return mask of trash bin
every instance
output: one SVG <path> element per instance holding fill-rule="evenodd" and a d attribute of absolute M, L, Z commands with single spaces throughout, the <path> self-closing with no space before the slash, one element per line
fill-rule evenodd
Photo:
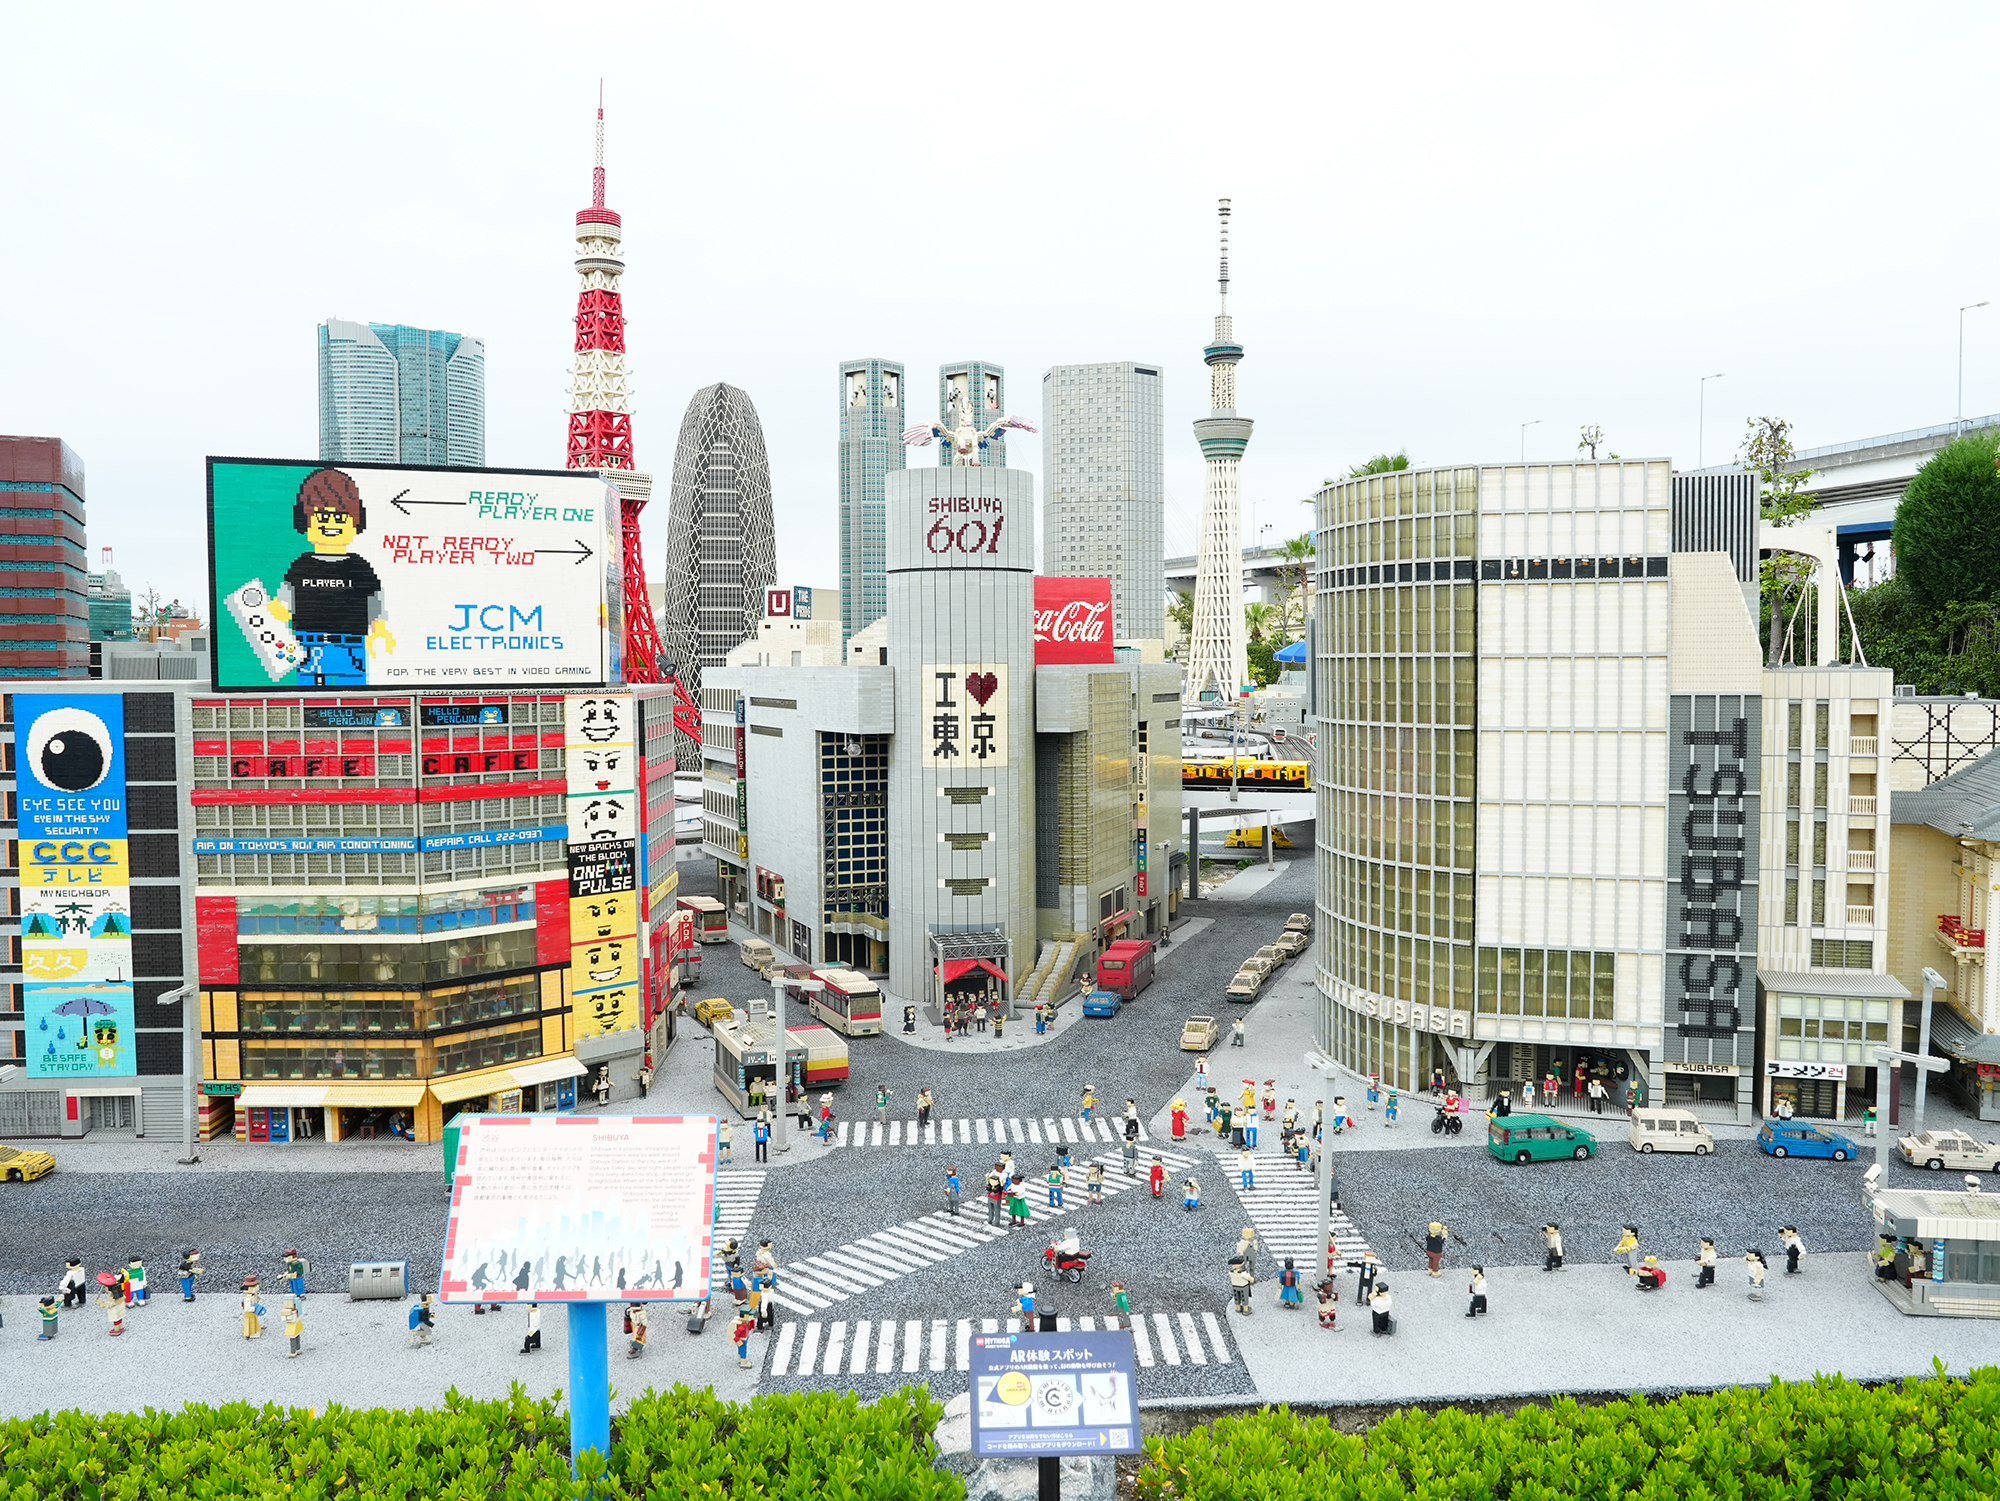
<path fill-rule="evenodd" d="M 378 1299 L 400 1300 L 408 1296 L 408 1262 L 399 1260 L 380 1262 L 352 1262 L 350 1266 L 349 1296 L 351 1301 Z"/>

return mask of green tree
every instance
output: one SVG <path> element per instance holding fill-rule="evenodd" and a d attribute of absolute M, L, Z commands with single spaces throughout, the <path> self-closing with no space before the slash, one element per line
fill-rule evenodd
<path fill-rule="evenodd" d="M 1781 526 L 1807 514 L 1816 504 L 1802 489 L 1813 471 L 1796 466 L 1796 452 L 1790 437 L 1791 421 L 1768 416 L 1745 420 L 1748 430 L 1739 453 L 1744 465 L 1760 476 L 1760 519 Z M 1784 631 L 1783 616 L 1787 595 L 1809 583 L 1814 565 L 1811 559 L 1795 554 L 1779 554 L 1763 561 L 1760 571 L 1760 592 L 1767 605 L 1767 662 L 1772 668 L 1780 664 Z"/>
<path fill-rule="evenodd" d="M 1406 453 L 1400 450 L 1393 454 L 1385 453 L 1377 454 L 1361 464 L 1351 467 L 1346 477 L 1352 479 L 1377 474 L 1409 469 L 1409 460 Z"/>
<path fill-rule="evenodd" d="M 1276 647 L 1270 639 L 1259 636 L 1248 643 L 1246 656 L 1251 677 L 1259 687 L 1271 687 L 1278 680 L 1279 668 L 1275 660 Z"/>
<path fill-rule="evenodd" d="M 1178 626 L 1183 636 L 1191 635 L 1194 606 L 1194 597 L 1192 592 L 1183 590 L 1176 593 L 1175 602 L 1166 608 L 1166 617 Z"/>
<path fill-rule="evenodd" d="M 1263 640 L 1267 631 L 1282 634 L 1283 628 L 1282 616 L 1278 608 L 1262 602 L 1253 602 L 1244 605 L 1244 624 L 1249 641 L 1253 643 Z"/>
<path fill-rule="evenodd" d="M 1901 497 L 1892 530 L 1897 575 L 1905 584 L 1912 607 L 1931 616 L 1951 605 L 2000 605 L 2000 509 L 2000 435 L 1962 436 L 1931 457 L 1918 471 Z"/>
<path fill-rule="evenodd" d="M 1277 550 L 1279 562 L 1293 574 L 1286 601 L 1285 616 L 1289 625 L 1293 605 L 1297 605 L 1297 626 L 1303 631 L 1310 588 L 1310 574 L 1316 555 L 1316 543 L 1312 531 L 1307 532 L 1283 542 Z"/>

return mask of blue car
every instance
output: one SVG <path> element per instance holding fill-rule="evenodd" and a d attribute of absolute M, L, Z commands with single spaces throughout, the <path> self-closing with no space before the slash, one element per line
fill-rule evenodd
<path fill-rule="evenodd" d="M 1756 1136 L 1757 1145 L 1767 1154 L 1781 1158 L 1789 1156 L 1827 1158 L 1837 1161 L 1846 1161 L 1860 1156 L 1860 1148 L 1853 1140 L 1825 1127 L 1801 1121 L 1767 1120 Z"/>
<path fill-rule="evenodd" d="M 1083 1004 L 1083 1015 L 1087 1017 L 1110 1017 L 1117 1015 L 1122 1003 L 1122 999 L 1116 992 L 1098 989 L 1088 995 Z"/>

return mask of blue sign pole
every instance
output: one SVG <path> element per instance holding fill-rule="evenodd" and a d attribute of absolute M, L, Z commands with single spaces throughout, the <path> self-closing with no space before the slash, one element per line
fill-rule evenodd
<path fill-rule="evenodd" d="M 577 1459 L 586 1449 L 594 1449 L 608 1462 L 610 1455 L 610 1426 L 606 1304 L 599 1302 L 573 1303 L 568 1309 L 569 1391 L 573 1474 L 577 1468 Z"/>

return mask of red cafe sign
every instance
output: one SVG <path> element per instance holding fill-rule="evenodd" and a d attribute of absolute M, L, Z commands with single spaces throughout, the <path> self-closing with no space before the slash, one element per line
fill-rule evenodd
<path fill-rule="evenodd" d="M 1110 579 L 1038 576 L 1034 579 L 1035 655 L 1036 664 L 1108 664 L 1114 661 Z"/>

